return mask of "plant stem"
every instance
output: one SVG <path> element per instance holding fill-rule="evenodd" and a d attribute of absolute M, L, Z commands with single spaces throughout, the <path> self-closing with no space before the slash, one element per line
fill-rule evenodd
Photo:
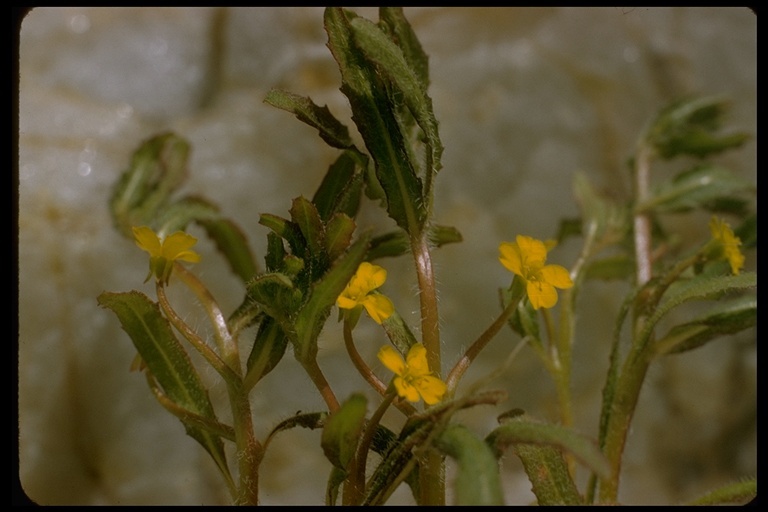
<path fill-rule="evenodd" d="M 258 505 L 259 467 L 264 455 L 263 448 L 254 435 L 249 398 L 247 393 L 242 386 L 242 382 L 228 383 L 227 389 L 233 416 L 236 448 L 236 454 L 239 471 L 239 485 L 237 501 L 237 505 Z"/>
<path fill-rule="evenodd" d="M 218 304 L 215 300 L 210 292 L 200 280 L 192 273 L 179 263 L 175 261 L 174 266 L 174 274 L 178 275 L 187 286 L 191 289 L 203 306 L 207 313 L 214 329 L 214 336 L 218 344 L 222 359 L 239 375 L 241 374 L 239 352 L 236 342 L 231 334 L 225 317 Z"/>
<path fill-rule="evenodd" d="M 607 427 L 603 450 L 604 455 L 608 458 L 611 468 L 611 478 L 600 480 L 599 499 L 601 504 L 613 504 L 617 502 L 623 452 L 633 416 L 638 400 L 640 392 L 650 361 L 645 352 L 637 354 L 630 354 L 623 367 L 611 405 L 611 413 Z"/>
<path fill-rule="evenodd" d="M 344 491 L 343 502 L 347 505 L 359 505 L 363 498 L 365 487 L 365 476 L 369 449 L 377 428 L 385 412 L 392 402 L 396 395 L 393 391 L 387 394 L 368 422 L 358 445 L 356 454 L 349 470 L 350 475 L 347 481 L 344 485 Z"/>
<path fill-rule="evenodd" d="M 446 382 L 449 396 L 453 394 L 461 378 L 466 371 L 479 354 L 501 329 L 506 323 L 517 307 L 523 294 L 515 294 L 508 305 L 497 318 L 470 346 L 465 353 L 449 373 Z M 524 290 L 520 287 L 520 291 Z"/>
<path fill-rule="evenodd" d="M 314 358 L 301 362 L 303 367 L 310 377 L 320 393 L 331 413 L 337 411 L 340 407 L 339 403 L 317 362 Z"/>
<path fill-rule="evenodd" d="M 439 377 L 441 373 L 441 356 L 436 286 L 426 229 L 422 229 L 418 235 L 411 237 L 411 247 L 414 258 L 419 288 L 419 292 L 422 328 L 422 341 L 426 349 L 428 366 Z M 420 469 L 420 505 L 441 506 L 445 504 L 444 460 L 441 454 L 435 450 L 430 450 L 425 457 L 424 462 Z"/>
<path fill-rule="evenodd" d="M 634 227 L 636 274 L 637 286 L 642 286 L 652 278 L 652 249 L 651 220 L 649 214 L 637 210 L 634 215 Z M 650 163 L 652 155 L 652 150 L 644 144 L 641 144 L 636 157 L 634 172 L 634 197 L 635 205 L 643 204 L 647 198 L 650 184 Z"/>
<path fill-rule="evenodd" d="M 171 323 L 224 379 L 228 381 L 239 379 L 239 375 L 222 360 L 177 314 L 170 304 L 165 293 L 164 287 L 158 282 L 156 288 L 159 303 L 166 316 Z"/>
<path fill-rule="evenodd" d="M 383 397 L 387 396 L 387 385 L 382 382 L 373 372 L 361 357 L 354 344 L 351 324 L 345 319 L 343 327 L 343 332 L 346 349 L 354 365 L 358 371 L 369 384 Z M 400 401 L 395 404 L 407 417 L 417 412 L 413 406 L 406 402 Z"/>

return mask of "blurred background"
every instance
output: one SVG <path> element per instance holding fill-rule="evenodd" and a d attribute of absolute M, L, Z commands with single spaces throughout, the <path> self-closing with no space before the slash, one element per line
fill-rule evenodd
<path fill-rule="evenodd" d="M 243 227 L 262 265 L 267 229 L 257 224 L 260 212 L 287 216 L 292 197 L 311 196 L 337 153 L 291 115 L 261 103 L 272 86 L 310 96 L 352 127 L 337 68 L 327 48 L 321 8 L 34 8 L 20 24 L 18 201 L 19 309 L 18 364 L 19 476 L 24 491 L 36 503 L 50 505 L 223 504 L 229 499 L 210 458 L 153 399 L 141 375 L 127 371 L 136 351 L 114 315 L 95 304 L 101 291 L 155 290 L 145 283 L 147 256 L 113 229 L 107 206 L 113 185 L 140 143 L 158 132 L 171 130 L 192 141 L 190 176 L 183 192 L 203 194 Z M 585 172 L 596 187 L 620 199 L 629 193 L 626 163 L 643 128 L 662 106 L 686 94 L 722 94 L 733 102 L 728 124 L 756 135 L 756 15 L 746 8 L 405 8 L 405 13 L 430 57 L 431 93 L 445 151 L 436 186 L 436 222 L 458 227 L 465 242 L 435 251 L 446 366 L 498 315 L 497 288 L 508 285 L 511 276 L 497 261 L 498 243 L 524 233 L 542 239 L 555 236 L 561 218 L 579 214 L 570 189 L 574 172 Z M 620 500 L 628 504 L 677 503 L 756 471 L 756 366 L 754 331 L 661 362 L 650 369 L 628 443 Z M 626 288 L 609 283 L 589 283 L 580 300 L 573 386 L 576 429 L 595 438 L 613 318 Z M 265 504 L 321 504 L 330 466 L 319 447 L 320 432 L 298 429 L 277 436 L 262 466 L 261 501 Z M 518 406 L 547 421 L 556 421 L 555 390 L 532 351 L 524 350 L 504 373 L 486 386 L 509 390 L 509 399 L 497 408 L 481 408 L 462 418 L 483 435 L 493 428 L 497 413 Z M 289 353 L 251 397 L 257 433 L 262 439 L 276 423 L 296 413 L 323 410 L 323 402 Z M 366 386 L 348 364 L 334 313 L 320 341 L 320 363 L 340 399 Z M 199 230 L 201 262 L 195 269 L 228 312 L 239 304 L 243 291 Z M 415 281 L 409 258 L 381 260 L 391 275 L 384 288 L 413 327 L 418 325 Z M 496 369 L 518 340 L 508 331 L 495 339 L 465 378 L 464 390 Z M 534 499 L 520 465 L 510 451 L 502 462 L 507 504 L 527 504 Z M 717 160 L 756 184 L 755 140 Z M 374 355 L 386 337 L 365 318 L 355 332 L 360 353 L 381 372 Z M 709 237 L 705 217 L 695 224 L 677 223 L 682 240 Z M 566 243 L 551 254 L 550 261 L 570 267 L 579 245 Z M 193 325 L 205 329 L 194 304 L 173 293 Z M 389 227 L 368 203 L 360 223 Z M 213 402 L 226 405 L 225 390 L 212 385 Z M 407 489 L 399 490 L 392 503 L 412 503 Z M 376 9 L 360 8 L 357 13 L 376 21 Z M 588 475 L 579 468 L 580 488 Z"/>

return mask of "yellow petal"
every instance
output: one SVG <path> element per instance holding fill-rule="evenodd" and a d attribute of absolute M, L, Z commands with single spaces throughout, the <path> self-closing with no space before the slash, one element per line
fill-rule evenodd
<path fill-rule="evenodd" d="M 337 304 L 339 308 L 344 309 L 353 309 L 359 305 L 357 301 L 342 293 L 337 299 Z"/>
<path fill-rule="evenodd" d="M 404 379 L 400 377 L 396 377 L 394 380 L 394 384 L 399 396 L 406 398 L 409 402 L 418 402 L 420 399 L 420 395 L 418 390 Z"/>
<path fill-rule="evenodd" d="M 188 250 L 198 242 L 196 238 L 181 231 L 178 231 L 165 238 L 162 245 L 162 253 L 169 261 L 180 260 L 191 262 L 197 262 L 201 259 L 198 253 Z"/>
<path fill-rule="evenodd" d="M 386 270 L 382 267 L 367 262 L 363 262 L 359 266 L 355 277 L 360 280 L 365 294 L 382 286 L 386 280 L 387 274 Z"/>
<path fill-rule="evenodd" d="M 438 378 L 433 376 L 424 376 L 415 380 L 413 384 L 427 405 L 432 405 L 441 401 L 447 390 L 446 384 Z"/>
<path fill-rule="evenodd" d="M 391 371 L 400 376 L 404 374 L 406 369 L 405 362 L 398 352 L 392 347 L 388 345 L 384 345 L 378 352 L 377 356 L 382 363 Z"/>
<path fill-rule="evenodd" d="M 563 267 L 559 265 L 545 265 L 539 272 L 540 278 L 547 283 L 558 288 L 565 289 L 572 287 L 573 283 L 567 270 Z"/>
<path fill-rule="evenodd" d="M 365 297 L 364 301 L 362 303 L 366 310 L 373 320 L 380 324 L 394 313 L 394 305 L 388 297 L 378 293 L 374 293 Z"/>
<path fill-rule="evenodd" d="M 406 357 L 406 364 L 409 374 L 414 377 L 418 377 L 430 374 L 428 366 L 426 347 L 420 343 L 416 343 L 410 347 L 409 351 Z"/>
<path fill-rule="evenodd" d="M 557 293 L 554 287 L 547 283 L 539 281 L 528 281 L 526 289 L 530 301 L 533 306 L 537 310 L 542 307 L 547 308 L 553 307 L 557 302 Z"/>
<path fill-rule="evenodd" d="M 500 256 L 499 259 L 503 266 L 515 274 L 522 276 L 522 261 L 519 248 L 516 243 L 502 242 L 499 247 Z"/>
<path fill-rule="evenodd" d="M 546 261 L 547 251 L 545 244 L 541 241 L 524 235 L 517 235 L 516 241 L 520 251 L 523 266 L 543 266 L 544 262 Z"/>
<path fill-rule="evenodd" d="M 162 247 L 159 238 L 152 229 L 146 226 L 139 227 L 132 227 L 136 243 L 138 247 L 147 252 L 154 257 L 158 257 L 162 255 Z"/>

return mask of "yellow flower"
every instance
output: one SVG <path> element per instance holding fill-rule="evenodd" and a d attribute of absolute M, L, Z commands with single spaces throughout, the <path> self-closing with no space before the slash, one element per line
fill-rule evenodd
<path fill-rule="evenodd" d="M 447 389 L 446 384 L 437 377 L 433 376 L 429 370 L 426 355 L 426 348 L 421 343 L 416 343 L 410 348 L 405 361 L 395 349 L 388 345 L 383 346 L 378 353 L 378 357 L 383 364 L 397 375 L 394 379 L 394 384 L 399 396 L 406 398 L 409 402 L 417 402 L 422 398 L 427 405 L 433 405 L 441 400 Z"/>
<path fill-rule="evenodd" d="M 745 258 L 739 248 L 741 241 L 734 233 L 728 224 L 713 216 L 709 224 L 710 230 L 715 244 L 714 255 L 717 258 L 724 258 L 729 262 L 733 274 L 738 275 L 743 267 Z"/>
<path fill-rule="evenodd" d="M 566 289 L 572 287 L 573 283 L 568 272 L 564 267 L 557 265 L 545 265 L 547 253 L 547 247 L 544 242 L 522 235 L 518 235 L 515 242 L 502 242 L 499 247 L 500 255 L 500 261 L 502 265 L 525 281 L 527 294 L 534 309 L 553 307 L 557 302 L 557 293 L 555 288 Z"/>
<path fill-rule="evenodd" d="M 375 321 L 380 324 L 394 313 L 394 307 L 390 299 L 378 293 L 371 293 L 376 289 L 383 285 L 388 274 L 384 268 L 364 261 L 358 268 L 355 274 L 337 299 L 337 305 L 342 309 L 353 310 L 362 306 Z"/>
<path fill-rule="evenodd" d="M 197 238 L 180 231 L 176 232 L 168 236 L 162 242 L 154 231 L 146 226 L 132 228 L 137 246 L 150 254 L 150 270 L 145 282 L 154 274 L 161 283 L 167 283 L 172 270 L 174 261 L 179 260 L 194 263 L 200 261 L 200 255 L 189 249 L 197 243 Z"/>

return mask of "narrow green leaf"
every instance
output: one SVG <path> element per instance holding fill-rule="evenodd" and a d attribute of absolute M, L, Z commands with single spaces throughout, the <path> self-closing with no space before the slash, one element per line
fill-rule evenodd
<path fill-rule="evenodd" d="M 131 236 L 131 227 L 149 224 L 154 215 L 167 201 L 170 195 L 186 178 L 187 170 L 186 166 L 190 148 L 186 141 L 172 133 L 164 133 L 145 140 L 134 153 L 128 170 L 124 172 L 114 189 L 110 202 L 110 208 L 115 226 L 126 236 Z"/>
<path fill-rule="evenodd" d="M 201 197 L 195 196 L 186 196 L 169 204 L 163 208 L 156 214 L 155 221 L 158 227 L 157 234 L 162 237 L 180 230 L 184 231 L 190 223 L 199 220 L 210 220 L 220 218 L 221 216 L 218 206 Z"/>
<path fill-rule="evenodd" d="M 274 272 L 283 271 L 283 260 L 286 255 L 285 248 L 283 244 L 283 238 L 274 232 L 267 233 L 267 252 L 265 256 L 265 261 L 267 272 Z"/>
<path fill-rule="evenodd" d="M 458 472 L 454 481 L 455 499 L 455 505 L 504 505 L 499 474 L 498 462 L 489 448 L 483 441 L 463 425 L 457 424 L 451 424 L 446 427 L 436 439 L 436 446 L 442 451 L 456 460 L 458 464 Z"/>
<path fill-rule="evenodd" d="M 321 446 L 326 456 L 333 465 L 339 469 L 346 470 L 349 463 L 355 454 L 367 411 L 367 399 L 361 394 L 352 394 L 341 406 L 340 409 L 329 416 L 325 423 L 321 439 Z"/>
<path fill-rule="evenodd" d="M 335 213 L 326 226 L 325 235 L 325 244 L 329 262 L 335 261 L 349 246 L 356 226 L 353 219 L 342 213 Z"/>
<path fill-rule="evenodd" d="M 638 207 L 640 211 L 653 211 L 672 213 L 686 212 L 698 208 L 706 207 L 710 204 L 715 203 L 722 198 L 751 190 L 753 185 L 724 168 L 712 165 L 701 165 L 681 173 L 670 180 L 661 184 L 651 195 L 647 201 Z"/>
<path fill-rule="evenodd" d="M 391 316 L 382 322 L 382 326 L 393 345 L 399 350 L 401 354 L 407 354 L 411 346 L 418 342 L 407 325 L 397 311 L 396 309 Z"/>
<path fill-rule="evenodd" d="M 247 299 L 260 305 L 263 311 L 275 319 L 285 328 L 290 325 L 292 316 L 298 309 L 301 303 L 302 295 L 300 290 L 295 287 L 289 277 L 280 273 L 261 274 L 250 281 L 247 288 Z"/>
<path fill-rule="evenodd" d="M 353 244 L 349 248 L 346 253 L 338 258 L 327 272 L 313 285 L 308 298 L 296 317 L 295 324 L 297 339 L 297 349 L 294 354 L 299 361 L 305 361 L 315 357 L 317 350 L 317 338 L 329 314 L 330 310 L 364 258 L 368 247 L 368 235 L 363 235 Z"/>
<path fill-rule="evenodd" d="M 288 92 L 276 89 L 272 89 L 267 95 L 263 102 L 294 114 L 301 121 L 317 129 L 322 139 L 331 146 L 340 149 L 346 149 L 353 146 L 347 127 L 335 118 L 326 106 L 320 107 L 313 102 L 310 98 L 301 96 Z"/>
<path fill-rule="evenodd" d="M 158 305 L 138 291 L 122 293 L 103 292 L 98 298 L 99 305 L 111 310 L 117 315 L 122 327 L 128 334 L 141 357 L 167 397 L 173 402 L 199 416 L 218 422 L 207 392 L 196 370 L 183 347 L 178 341 L 169 322 L 163 316 Z M 211 456 L 224 475 L 229 476 L 222 439 L 191 422 L 183 422 L 187 433 L 202 445 Z"/>
<path fill-rule="evenodd" d="M 633 274 L 635 270 L 634 265 L 634 261 L 628 254 L 619 254 L 619 255 L 607 257 L 592 261 L 588 264 L 585 270 L 585 277 L 588 279 L 614 280 L 625 279 Z"/>
<path fill-rule="evenodd" d="M 425 86 L 429 86 L 429 77 L 428 58 L 411 26 L 405 17 L 401 7 L 381 7 L 379 11 L 380 24 L 387 33 L 390 38 L 401 50 L 405 59 L 410 67 L 416 75 L 420 83 Z"/>
<path fill-rule="evenodd" d="M 689 503 L 689 505 L 700 506 L 706 506 L 732 504 L 749 504 L 750 501 L 755 499 L 757 495 L 757 479 L 753 477 L 737 482 L 731 483 L 722 487 L 709 492 L 703 496 Z"/>
<path fill-rule="evenodd" d="M 271 430 L 264 442 L 264 451 L 266 451 L 267 447 L 278 433 L 294 428 L 299 427 L 305 428 L 313 430 L 323 428 L 328 417 L 328 412 L 316 412 L 314 413 L 299 413 L 287 419 L 282 421 Z"/>
<path fill-rule="evenodd" d="M 369 261 L 385 257 L 396 257 L 407 253 L 410 249 L 410 242 L 406 232 L 399 230 L 375 237 L 371 241 L 371 245 L 367 257 Z"/>
<path fill-rule="evenodd" d="M 694 97 L 680 100 L 663 109 L 646 134 L 646 140 L 654 147 L 661 157 L 669 159 L 681 154 L 702 157 L 740 146 L 750 138 L 745 133 L 733 133 L 719 136 L 716 132 L 728 107 L 728 103 L 721 98 L 715 97 Z"/>
<path fill-rule="evenodd" d="M 522 462 L 527 475 L 532 485 L 532 490 L 537 499 L 537 505 L 542 506 L 569 505 L 582 505 L 583 501 L 569 473 L 566 462 L 561 451 L 551 446 L 539 446 L 528 444 L 517 444 L 514 448 L 515 452 Z"/>
<path fill-rule="evenodd" d="M 427 171 L 428 183 L 431 175 L 439 171 L 442 166 L 440 161 L 443 149 L 438 133 L 437 122 L 434 115 L 431 98 L 427 94 L 427 83 L 423 82 L 423 69 L 418 72 L 411 67 L 400 46 L 396 45 L 377 25 L 363 18 L 359 17 L 349 20 L 355 42 L 365 55 L 393 85 L 426 136 L 428 148 L 427 160 L 429 164 Z M 411 31 L 411 38 L 416 38 Z"/>
<path fill-rule="evenodd" d="M 598 447 L 595 441 L 564 427 L 544 423 L 533 420 L 525 415 L 519 415 L 503 423 L 487 436 L 486 441 L 499 458 L 507 446 L 520 444 L 552 447 L 560 451 L 568 451 L 579 461 L 595 473 L 606 478 L 610 475 L 610 467 L 609 463 Z"/>
<path fill-rule="evenodd" d="M 346 479 L 348 473 L 346 471 L 342 470 L 335 466 L 332 466 L 328 481 L 326 488 L 326 506 L 335 506 L 337 502 L 339 489 L 340 487 Z"/>
<path fill-rule="evenodd" d="M 273 317 L 267 317 L 260 324 L 250 353 L 247 360 L 246 371 L 246 376 L 244 380 L 244 386 L 247 390 L 251 388 L 276 367 L 284 355 L 288 343 L 288 339 L 278 322 Z"/>
<path fill-rule="evenodd" d="M 374 65 L 368 61 L 353 39 L 349 18 L 355 19 L 356 15 L 338 8 L 326 8 L 325 13 L 325 27 L 329 37 L 328 46 L 337 62 L 342 76 L 342 92 L 348 97 L 353 114 L 353 119 L 375 164 L 377 178 L 386 195 L 388 214 L 413 237 L 419 233 L 426 218 L 425 202 L 422 193 L 422 185 L 408 156 L 409 152 L 397 121 L 392 103 L 385 86 L 378 77 Z"/>
<path fill-rule="evenodd" d="M 679 353 L 691 350 L 699 347 L 714 339 L 727 335 L 737 333 L 745 329 L 753 327 L 756 323 L 757 317 L 757 299 L 755 295 L 745 295 L 734 300 L 726 301 L 718 301 L 715 307 L 706 314 L 690 322 L 673 327 L 666 335 L 654 343 L 654 352 L 658 355 Z"/>
<path fill-rule="evenodd" d="M 372 238 L 371 245 L 367 258 L 372 261 L 384 257 L 396 257 L 410 252 L 410 242 L 406 233 L 401 230 L 398 230 Z M 461 233 L 454 227 L 434 224 L 429 227 L 428 236 L 429 242 L 438 248 L 450 243 L 457 243 L 463 241 Z"/>
<path fill-rule="evenodd" d="M 613 243 L 620 241 L 629 228 L 628 212 L 612 201 L 600 194 L 594 188 L 584 173 L 575 173 L 573 186 L 574 194 L 582 214 L 581 234 L 586 238 L 592 247 L 591 251 L 592 255 L 602 248 Z"/>
<path fill-rule="evenodd" d="M 228 219 L 220 218 L 212 220 L 196 220 L 214 242 L 229 264 L 233 272 L 246 284 L 258 271 L 255 259 L 248 244 L 246 236 L 236 224 Z"/>
<path fill-rule="evenodd" d="M 290 212 L 293 221 L 298 227 L 307 243 L 307 247 L 312 255 L 318 255 L 324 251 L 324 227 L 317 210 L 313 203 L 302 196 L 294 198 Z"/>
<path fill-rule="evenodd" d="M 295 223 L 276 215 L 266 213 L 260 215 L 259 224 L 269 228 L 276 234 L 287 241 L 292 252 L 298 256 L 303 256 L 306 248 L 306 242 L 303 237 L 299 228 Z"/>
<path fill-rule="evenodd" d="M 638 337 L 641 349 L 648 341 L 651 333 L 659 320 L 676 307 L 692 300 L 705 300 L 724 295 L 729 292 L 755 288 L 757 279 L 755 272 L 743 272 L 738 275 L 719 275 L 713 276 L 702 274 L 696 276 L 688 280 L 676 283 L 669 288 L 664 296 L 664 301 L 660 303 L 646 323 Z"/>
<path fill-rule="evenodd" d="M 323 180 L 312 198 L 322 220 L 327 223 L 334 213 L 343 213 L 354 218 L 359 208 L 361 194 L 364 181 L 364 174 L 357 168 L 364 168 L 367 162 L 360 160 L 367 159 L 364 155 L 350 151 L 344 151 L 329 168 Z"/>

